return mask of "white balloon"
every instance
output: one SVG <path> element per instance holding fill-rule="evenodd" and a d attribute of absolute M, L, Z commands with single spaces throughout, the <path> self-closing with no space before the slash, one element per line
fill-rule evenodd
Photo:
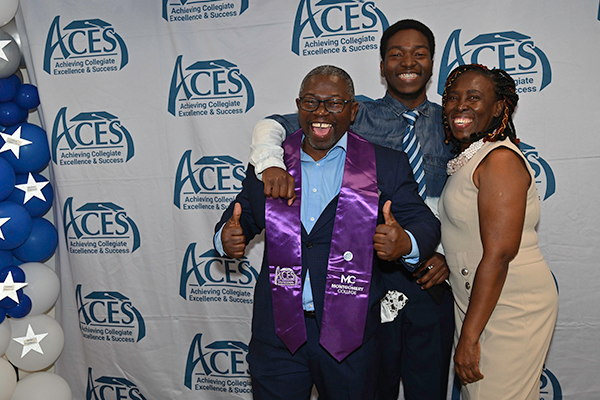
<path fill-rule="evenodd" d="M 9 344 L 11 339 L 11 329 L 10 324 L 7 317 L 6 317 L 2 323 L 0 323 L 0 356 L 2 356 L 5 352 L 8 347 Z"/>
<path fill-rule="evenodd" d="M 72 392 L 67 382 L 61 377 L 53 373 L 45 372 L 38 372 L 27 376 L 18 382 L 11 400 L 72 400 Z"/>
<path fill-rule="evenodd" d="M 61 353 L 64 346 L 64 333 L 58 322 L 49 316 L 43 314 L 41 315 L 27 317 L 20 319 L 9 318 L 11 329 L 11 340 L 6 351 L 6 356 L 11 363 L 21 369 L 27 371 L 38 371 L 48 367 L 54 363 Z M 20 342 L 26 342 L 22 345 Z"/>
<path fill-rule="evenodd" d="M 53 270 L 44 264 L 36 262 L 23 263 L 19 266 L 25 273 L 27 285 L 23 289 L 23 293 L 30 297 L 32 304 L 32 309 L 27 316 L 33 316 L 45 313 L 53 306 L 59 296 L 60 288 L 59 278 Z"/>
<path fill-rule="evenodd" d="M 0 400 L 10 400 L 15 390 L 17 383 L 17 378 L 15 370 L 13 366 L 7 361 L 3 358 L 0 358 Z"/>
<path fill-rule="evenodd" d="M 18 66 L 23 68 L 26 67 L 24 60 L 23 54 L 23 50 L 22 48 L 20 35 L 17 29 L 15 19 L 12 19 L 11 21 L 2 27 L 2 28 L 6 33 L 10 34 L 17 44 L 21 54 L 20 65 Z"/>
<path fill-rule="evenodd" d="M 18 0 L 0 0 L 0 26 L 3 26 L 9 22 L 13 19 L 16 13 L 18 8 L 19 2 Z"/>
<path fill-rule="evenodd" d="M 21 52 L 16 42 L 12 36 L 0 28 L 0 43 L 3 43 L 0 47 L 0 78 L 7 78 L 13 74 L 18 70 L 22 56 Z M 0 4 L 0 15 L 1 13 L 1 6 Z"/>

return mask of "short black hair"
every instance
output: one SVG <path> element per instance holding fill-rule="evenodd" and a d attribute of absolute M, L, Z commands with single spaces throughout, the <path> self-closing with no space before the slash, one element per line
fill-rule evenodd
<path fill-rule="evenodd" d="M 393 36 L 399 31 L 413 29 L 419 31 L 426 37 L 428 41 L 430 54 L 433 60 L 435 49 L 435 39 L 433 33 L 427 26 L 420 22 L 412 19 L 405 19 L 397 22 L 392 25 L 385 30 L 381 38 L 380 45 L 380 51 L 381 59 L 384 60 L 387 50 L 387 46 L 390 39 Z"/>
<path fill-rule="evenodd" d="M 302 81 L 299 91 L 299 96 L 301 96 L 304 91 L 305 86 L 308 79 L 313 76 L 320 75 L 332 76 L 336 76 L 344 80 L 348 93 L 351 97 L 350 101 L 355 102 L 355 92 L 354 85 L 352 79 L 348 73 L 344 70 L 336 66 L 330 65 L 321 65 L 313 69 L 306 75 Z"/>

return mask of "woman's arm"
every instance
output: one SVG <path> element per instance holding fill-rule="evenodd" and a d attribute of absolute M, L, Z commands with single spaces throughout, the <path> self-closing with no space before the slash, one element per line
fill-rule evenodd
<path fill-rule="evenodd" d="M 522 158 L 508 148 L 500 148 L 491 152 L 480 164 L 473 175 L 473 181 L 479 190 L 478 203 L 480 231 L 483 247 L 483 257 L 479 264 L 474 280 L 469 304 L 454 358 L 456 372 L 463 383 L 471 383 L 484 378 L 479 368 L 480 351 L 479 338 L 489 319 L 499 299 L 507 274 L 510 262 L 518 252 L 524 223 L 528 189 L 531 183 L 531 178 Z"/>

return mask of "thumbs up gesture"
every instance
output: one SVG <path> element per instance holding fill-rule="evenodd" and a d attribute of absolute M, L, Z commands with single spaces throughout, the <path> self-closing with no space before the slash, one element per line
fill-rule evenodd
<path fill-rule="evenodd" d="M 409 254 L 412 249 L 411 239 L 408 235 L 396 220 L 391 211 L 391 201 L 387 200 L 383 207 L 384 224 L 380 224 L 376 228 L 375 234 L 373 238 L 374 242 L 374 249 L 377 255 L 380 259 L 392 261 L 397 259 L 404 255 Z"/>
<path fill-rule="evenodd" d="M 240 224 L 240 218 L 242 213 L 242 209 L 240 203 L 235 203 L 232 217 L 224 224 L 221 234 L 221 239 L 225 253 L 230 257 L 237 258 L 244 256 L 246 245 L 246 240 Z"/>

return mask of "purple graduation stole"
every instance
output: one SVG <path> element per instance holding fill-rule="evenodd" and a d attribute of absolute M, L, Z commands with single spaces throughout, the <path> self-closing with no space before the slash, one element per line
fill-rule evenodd
<path fill-rule="evenodd" d="M 348 131 L 348 143 L 344 170 L 332 235 L 320 335 L 320 343 L 336 360 L 341 361 L 362 344 L 367 313 L 373 260 L 373 237 L 376 227 L 379 200 L 374 148 L 371 143 Z M 296 181 L 295 191 L 297 198 L 292 206 L 287 206 L 287 200 L 267 198 L 265 211 L 267 247 L 275 327 L 277 334 L 293 354 L 306 340 L 306 332 L 302 302 L 301 222 L 300 217 L 301 191 L 301 170 L 300 151 L 303 132 L 299 130 L 287 138 L 283 145 L 285 153 L 284 159 L 290 173 Z"/>

